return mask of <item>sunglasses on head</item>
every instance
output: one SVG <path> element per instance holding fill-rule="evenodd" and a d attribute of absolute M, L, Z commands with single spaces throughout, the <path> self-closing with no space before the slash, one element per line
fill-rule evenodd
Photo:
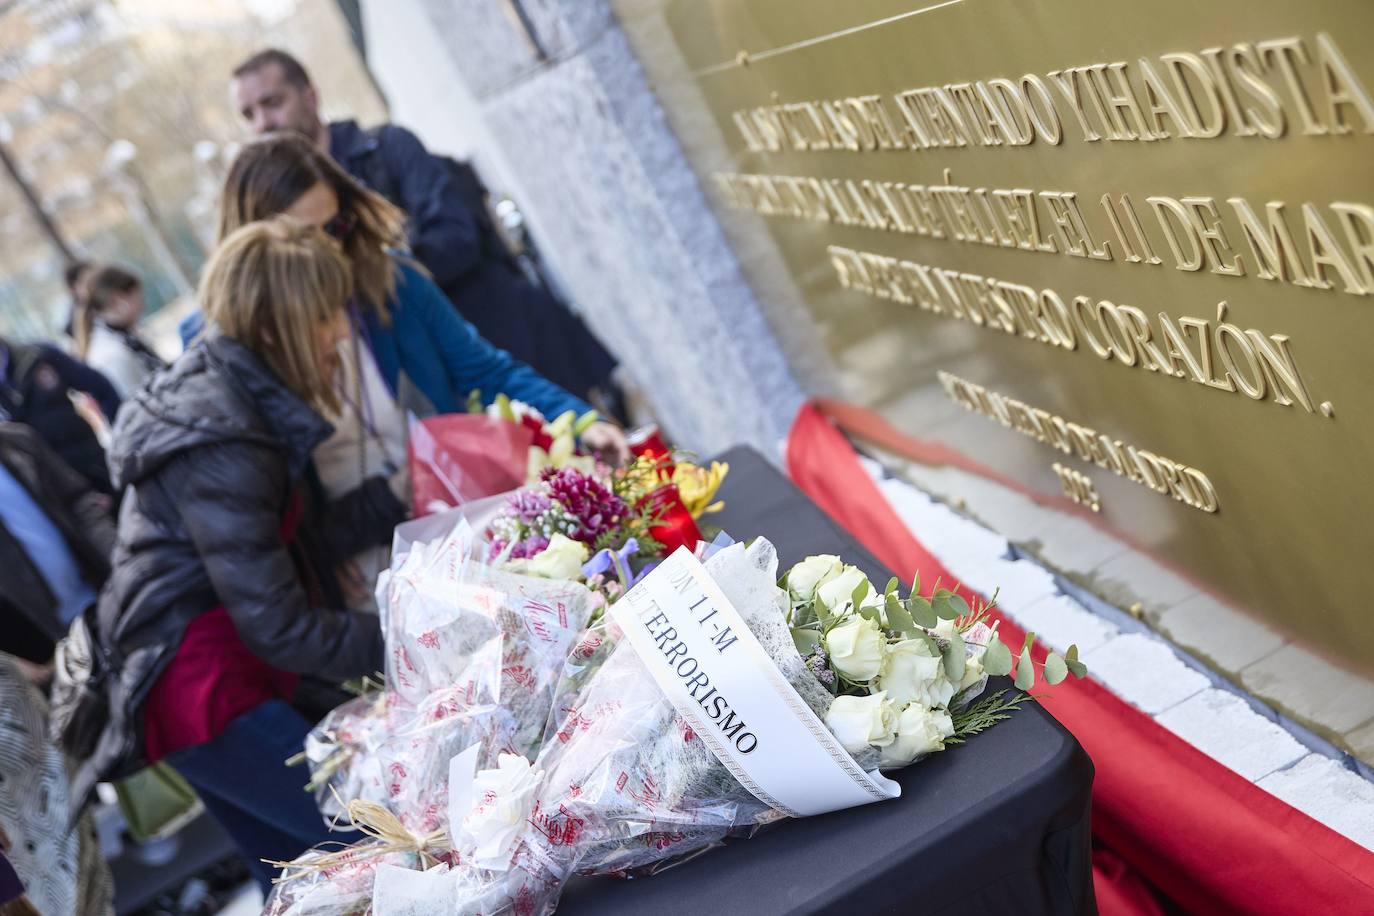
<path fill-rule="evenodd" d="M 340 211 L 323 224 L 322 229 L 327 234 L 340 242 L 346 241 L 356 225 L 357 220 L 355 215 L 349 212 Z"/>

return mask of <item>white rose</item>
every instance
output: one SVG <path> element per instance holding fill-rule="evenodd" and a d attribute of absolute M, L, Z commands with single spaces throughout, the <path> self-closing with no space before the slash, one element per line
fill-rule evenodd
<path fill-rule="evenodd" d="M 497 768 L 478 771 L 473 778 L 472 791 L 474 805 L 462 822 L 459 840 L 456 846 L 479 867 L 504 871 L 510 867 L 510 855 L 530 813 L 539 783 L 539 771 L 532 768 L 528 760 L 516 754 L 499 754 Z"/>
<path fill-rule="evenodd" d="M 829 577 L 840 574 L 844 566 L 837 555 L 812 555 L 797 564 L 787 573 L 787 584 L 792 600 L 799 602 L 808 602 L 813 600 L 818 585 Z"/>
<path fill-rule="evenodd" d="M 937 679 L 943 679 L 943 660 L 938 656 L 932 656 L 928 645 L 921 639 L 908 639 L 889 646 L 878 684 L 899 707 L 918 700 L 925 701 L 929 694 L 929 689 Z"/>
<path fill-rule="evenodd" d="M 867 586 L 867 591 L 861 602 L 862 607 L 882 607 L 881 597 L 864 574 L 855 566 L 844 566 L 840 572 L 823 580 L 816 589 L 816 596 L 827 609 L 834 613 L 838 613 L 851 603 L 854 591 L 861 585 Z"/>
<path fill-rule="evenodd" d="M 944 749 L 944 739 L 952 736 L 954 732 L 952 720 L 945 710 L 933 710 L 919 703 L 910 703 L 897 715 L 895 739 L 883 749 L 880 760 L 880 767 L 900 767 L 911 763 L 917 756 Z"/>
<path fill-rule="evenodd" d="M 506 566 L 513 571 L 548 579 L 563 580 L 575 580 L 580 576 L 582 566 L 591 556 L 585 544 L 571 539 L 560 533 L 554 533 L 547 548 L 532 558 L 508 562 Z"/>
<path fill-rule="evenodd" d="M 858 754 L 869 746 L 885 747 L 893 741 L 893 727 L 895 723 L 895 714 L 892 705 L 887 701 L 882 691 L 866 696 L 838 696 L 832 702 L 824 718 L 825 723 L 846 750 L 853 754 Z"/>
<path fill-rule="evenodd" d="M 857 615 L 851 615 L 845 622 L 832 628 L 823 638 L 831 669 L 853 682 L 865 682 L 876 676 L 882 668 L 887 641 L 875 622 Z"/>

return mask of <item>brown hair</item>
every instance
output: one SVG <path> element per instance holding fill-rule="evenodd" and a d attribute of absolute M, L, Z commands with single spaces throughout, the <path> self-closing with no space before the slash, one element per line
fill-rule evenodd
<path fill-rule="evenodd" d="M 242 226 L 223 239 L 203 271 L 198 296 L 208 323 L 220 333 L 252 349 L 274 370 L 290 390 L 317 407 L 337 413 L 339 404 L 334 378 L 323 368 L 328 364 L 316 333 L 321 326 L 337 319 L 353 285 L 349 262 L 321 230 L 284 215 Z"/>
<path fill-rule="evenodd" d="M 267 48 L 254 53 L 237 65 L 232 72 L 232 77 L 236 78 L 258 71 L 274 63 L 282 68 L 285 79 L 291 84 L 302 89 L 311 85 L 310 77 L 299 60 L 287 52 L 274 48 Z"/>
<path fill-rule="evenodd" d="M 86 356 L 89 348 L 95 317 L 104 312 L 113 297 L 133 293 L 141 288 L 142 282 L 137 275 L 119 266 L 107 264 L 92 267 L 84 275 L 78 275 L 78 301 L 73 327 L 74 349 L 77 356 L 83 360 Z"/>
<path fill-rule="evenodd" d="M 395 268 L 387 248 L 405 246 L 404 214 L 384 198 L 362 186 L 305 137 L 293 132 L 273 132 L 245 145 L 232 163 L 222 192 L 219 211 L 219 236 L 221 240 L 245 224 L 284 212 L 315 184 L 322 182 L 331 187 L 339 199 L 339 213 L 352 217 L 354 226 L 342 245 L 352 264 L 356 296 L 363 305 L 373 308 L 384 321 L 387 317 L 386 300 L 395 293 Z"/>

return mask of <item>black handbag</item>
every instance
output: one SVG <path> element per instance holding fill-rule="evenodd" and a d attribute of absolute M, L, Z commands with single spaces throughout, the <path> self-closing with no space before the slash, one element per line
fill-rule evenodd
<path fill-rule="evenodd" d="M 57 644 L 54 660 L 54 674 L 51 691 L 50 732 L 54 741 L 65 753 L 78 760 L 86 760 L 91 756 L 110 718 L 107 683 L 111 667 L 92 631 L 95 610 L 93 606 L 73 621 L 66 637 Z"/>

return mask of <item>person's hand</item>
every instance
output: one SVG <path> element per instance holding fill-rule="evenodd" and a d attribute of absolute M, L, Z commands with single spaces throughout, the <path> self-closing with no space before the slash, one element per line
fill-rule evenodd
<path fill-rule="evenodd" d="M 618 467 L 627 463 L 632 456 L 624 431 L 617 425 L 604 421 L 595 421 L 581 435 L 582 444 L 606 462 Z"/>
<path fill-rule="evenodd" d="M 340 564 L 336 570 L 336 577 L 342 591 L 345 602 L 349 607 L 365 606 L 370 593 L 369 585 L 360 567 L 356 561 L 350 559 Z"/>

